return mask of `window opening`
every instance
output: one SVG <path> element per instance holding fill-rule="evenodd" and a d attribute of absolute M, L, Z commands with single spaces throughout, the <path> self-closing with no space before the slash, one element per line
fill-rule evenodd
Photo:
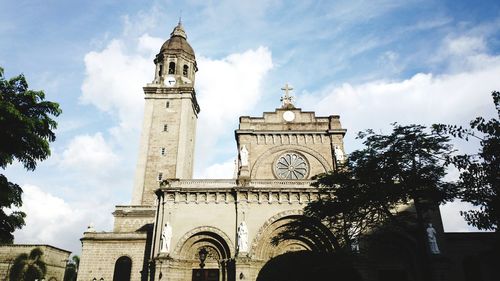
<path fill-rule="evenodd" d="M 130 281 L 131 275 L 132 260 L 128 257 L 127 256 L 123 256 L 119 258 L 118 258 L 115 264 L 114 272 L 113 277 L 113 281 Z"/>
<path fill-rule="evenodd" d="M 175 74 L 175 64 L 174 62 L 170 62 L 169 65 L 168 75 L 169 74 Z"/>
<path fill-rule="evenodd" d="M 184 65 L 183 68 L 183 76 L 187 77 L 188 75 L 188 69 L 189 69 L 188 65 Z"/>

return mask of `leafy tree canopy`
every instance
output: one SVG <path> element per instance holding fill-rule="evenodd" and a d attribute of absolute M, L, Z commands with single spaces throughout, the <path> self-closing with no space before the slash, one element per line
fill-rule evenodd
<path fill-rule="evenodd" d="M 77 279 L 77 275 L 80 261 L 80 257 L 77 255 L 73 255 L 69 261 L 67 262 L 64 275 L 64 281 L 76 281 Z"/>
<path fill-rule="evenodd" d="M 483 230 L 495 230 L 498 232 L 498 228 L 500 221 L 500 112 L 500 92 L 494 91 L 492 94 L 493 100 L 497 113 L 497 118 L 493 118 L 488 120 L 482 117 L 478 117 L 470 122 L 470 128 L 464 128 L 460 126 L 452 125 L 437 124 L 433 126 L 435 131 L 439 133 L 443 133 L 467 140 L 474 138 L 479 140 L 480 147 L 477 154 L 463 154 L 450 157 L 450 161 L 459 169 L 460 174 L 457 186 L 458 197 L 463 201 L 468 202 L 475 206 L 479 206 L 478 210 L 461 211 L 461 213 L 469 224 Z"/>
<path fill-rule="evenodd" d="M 43 259 L 43 251 L 38 248 L 34 248 L 29 255 L 25 253 L 18 255 L 14 261 L 10 270 L 9 279 L 11 281 L 31 281 L 36 279 L 40 280 L 44 278 L 47 271 L 45 262 Z"/>
<path fill-rule="evenodd" d="M 54 131 L 58 125 L 51 116 L 57 117 L 61 112 L 58 104 L 50 101 L 45 101 L 44 91 L 37 91 L 29 90 L 27 82 L 23 74 L 8 80 L 3 77 L 4 69 L 0 67 L 0 168 L 4 169 L 15 160 L 19 161 L 28 170 L 34 170 L 38 161 L 46 159 L 50 154 L 49 143 L 55 140 Z M 25 214 L 21 212 L 8 210 L 14 207 L 20 207 L 22 203 L 22 190 L 17 184 L 10 182 L 4 175 L 0 173 L 0 243 L 13 243 L 12 231 L 23 226 Z"/>
<path fill-rule="evenodd" d="M 404 126 L 394 123 L 392 133 L 385 135 L 369 130 L 359 133 L 358 138 L 362 139 L 365 147 L 350 154 L 347 160 L 335 170 L 315 177 L 314 186 L 319 187 L 323 194 L 318 200 L 310 203 L 305 209 L 305 216 L 321 221 L 331 229 L 339 249 L 349 249 L 360 235 L 388 226 L 404 231 L 418 223 L 422 229 L 425 211 L 436 203 L 451 200 L 454 196 L 451 184 L 443 181 L 446 171 L 447 158 L 453 152 L 448 137 L 431 132 L 421 125 L 412 125 Z M 306 226 L 298 220 L 274 239 L 275 243 L 291 237 Z M 408 211 L 408 206 L 413 203 L 416 211 Z"/>

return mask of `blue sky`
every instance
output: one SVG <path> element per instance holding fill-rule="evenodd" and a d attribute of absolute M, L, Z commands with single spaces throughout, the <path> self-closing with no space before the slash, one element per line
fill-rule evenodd
<path fill-rule="evenodd" d="M 500 3 L 495 1 L 146 1 L 10 1 L 0 0 L 0 63 L 8 78 L 24 72 L 32 89 L 44 89 L 48 100 L 59 102 L 64 112 L 58 119 L 57 141 L 52 145 L 52 157 L 39 165 L 36 172 L 26 172 L 16 163 L 5 171 L 10 179 L 23 185 L 25 192 L 25 209 L 28 214 L 27 226 L 16 234 L 16 243 L 50 243 L 76 252 L 80 251 L 79 239 L 88 224 L 93 222 L 98 230 L 111 230 L 113 205 L 129 204 L 142 118 L 143 93 L 141 87 L 153 80 L 153 58 L 176 24 L 181 13 L 188 40 L 195 50 L 200 70 L 197 74 L 197 92 L 202 110 L 198 124 L 195 170 L 195 177 L 231 177 L 236 149 L 233 133 L 240 115 L 258 116 L 279 106 L 280 89 L 287 81 L 293 85 L 298 107 L 316 111 L 318 115 L 340 114 L 343 126 L 349 130 L 345 142 L 347 153 L 359 147 L 354 137 L 356 131 L 369 128 L 387 132 L 391 122 L 428 124 L 439 122 L 464 124 L 477 115 L 493 116 L 494 111 L 489 93 L 500 88 Z M 452 231 L 469 230 L 456 213 L 463 205 L 453 204 L 443 208 L 446 229 Z M 474 148 L 472 144 L 457 143 L 458 147 L 469 151 Z"/>

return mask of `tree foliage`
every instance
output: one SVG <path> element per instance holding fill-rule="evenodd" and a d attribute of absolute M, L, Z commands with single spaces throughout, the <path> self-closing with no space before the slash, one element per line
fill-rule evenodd
<path fill-rule="evenodd" d="M 23 75 L 6 80 L 3 75 L 3 70 L 0 66 L 0 168 L 4 169 L 15 160 L 19 161 L 28 170 L 34 170 L 38 161 L 46 159 L 50 154 L 49 143 L 55 140 L 54 131 L 57 125 L 56 121 L 51 116 L 58 116 L 61 112 L 58 104 L 45 100 L 44 92 L 29 90 L 27 81 Z M 25 214 L 19 211 L 13 211 L 9 209 L 22 206 L 22 190 L 17 184 L 10 182 L 4 175 L 0 173 L 0 243 L 13 243 L 12 231 L 23 226 Z"/>
<path fill-rule="evenodd" d="M 77 255 L 73 255 L 71 259 L 67 262 L 65 271 L 64 276 L 64 281 L 76 281 L 77 279 L 77 275 L 80 261 L 80 257 Z"/>
<path fill-rule="evenodd" d="M 404 126 L 394 123 L 392 133 L 385 135 L 369 130 L 359 133 L 357 137 L 363 140 L 364 148 L 351 153 L 344 164 L 339 166 L 336 170 L 316 176 L 313 185 L 319 188 L 322 195 L 319 199 L 308 204 L 305 209 L 305 216 L 322 221 L 332 232 L 340 249 L 349 249 L 361 235 L 390 226 L 393 231 L 403 231 L 416 226 L 418 222 L 422 227 L 425 211 L 437 203 L 451 200 L 454 195 L 450 184 L 442 180 L 446 173 L 446 159 L 453 152 L 448 137 L 428 131 L 424 126 L 416 125 Z M 273 239 L 276 243 L 297 233 L 304 227 L 300 220 Z M 408 210 L 411 203 L 417 212 Z"/>
<path fill-rule="evenodd" d="M 38 248 L 34 248 L 29 254 L 29 255 L 25 253 L 18 255 L 14 261 L 10 270 L 9 277 L 9 281 L 33 281 L 37 279 L 40 280 L 44 278 L 47 270 L 46 268 L 46 264 L 43 259 L 43 251 Z"/>
<path fill-rule="evenodd" d="M 473 138 L 479 140 L 480 147 L 477 154 L 463 154 L 450 157 L 450 161 L 459 169 L 460 173 L 459 179 L 457 185 L 457 193 L 459 198 L 463 201 L 468 202 L 480 208 L 476 210 L 462 211 L 461 213 L 469 224 L 483 230 L 497 230 L 500 222 L 500 111 L 500 92 L 494 91 L 492 94 L 493 100 L 497 113 L 497 118 L 493 118 L 488 120 L 482 117 L 478 117 L 470 122 L 470 128 L 463 128 L 462 126 L 438 124 L 434 126 L 434 130 L 439 133 L 443 133 L 467 140 Z"/>

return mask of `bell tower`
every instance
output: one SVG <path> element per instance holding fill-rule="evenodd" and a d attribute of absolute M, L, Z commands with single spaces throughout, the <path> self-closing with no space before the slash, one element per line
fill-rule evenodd
<path fill-rule="evenodd" d="M 154 191 L 159 187 L 159 182 L 167 178 L 188 179 L 192 178 L 196 126 L 199 110 L 194 87 L 195 79 L 195 74 L 198 70 L 194 51 L 187 41 L 187 36 L 180 21 L 172 31 L 169 38 L 161 47 L 160 51 L 154 59 L 155 66 L 154 81 L 143 88 L 145 96 L 144 118 L 133 192 L 132 205 L 152 205 L 155 199 Z"/>

